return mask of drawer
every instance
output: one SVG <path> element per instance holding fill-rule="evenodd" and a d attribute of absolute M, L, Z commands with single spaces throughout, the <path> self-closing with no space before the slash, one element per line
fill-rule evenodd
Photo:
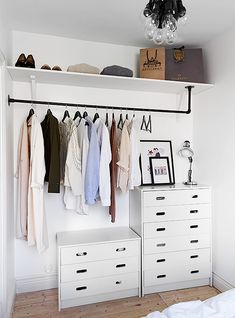
<path fill-rule="evenodd" d="M 180 268 L 173 268 L 160 271 L 154 270 L 145 271 L 144 274 L 144 282 L 145 286 L 149 286 L 160 285 L 170 283 L 181 282 L 191 280 L 209 278 L 211 274 L 211 267 L 209 263 L 207 264 L 202 264 L 193 266 L 186 268 L 183 266 Z"/>
<path fill-rule="evenodd" d="M 205 234 L 210 233 L 211 224 L 211 220 L 209 219 L 202 219 L 198 220 L 191 220 L 173 221 L 165 222 L 145 223 L 144 226 L 144 237 L 146 238 L 163 237 L 178 236 L 183 235 Z"/>
<path fill-rule="evenodd" d="M 62 283 L 60 292 L 61 296 L 61 300 L 72 299 L 80 297 L 90 296 L 93 295 L 104 294 L 112 292 L 117 292 L 131 289 L 138 288 L 139 282 L 139 274 L 137 271 L 136 273 L 132 273 L 114 276 L 109 276 L 100 278 L 92 279 L 82 280 L 78 282 Z"/>
<path fill-rule="evenodd" d="M 158 271 L 167 270 L 173 269 L 172 264 L 174 264 L 174 270 L 179 269 L 183 266 L 186 268 L 191 268 L 192 266 L 196 266 L 202 264 L 207 264 L 211 262 L 211 249 L 200 249 L 198 250 L 194 250 L 175 252 L 156 254 L 145 255 L 144 260 L 144 270 L 154 270 Z"/>
<path fill-rule="evenodd" d="M 137 255 L 136 257 L 115 259 L 102 261 L 83 263 L 79 264 L 65 265 L 61 266 L 61 282 L 68 282 L 75 281 L 92 278 L 105 276 L 118 275 L 125 273 L 138 272 L 139 270 L 139 261 Z"/>
<path fill-rule="evenodd" d="M 156 238 L 144 239 L 144 254 L 152 254 L 170 252 L 176 251 L 191 250 L 201 248 L 209 248 L 211 243 L 211 238 L 210 234 L 205 234 L 201 235 L 182 236 L 174 237 L 168 237 Z"/>
<path fill-rule="evenodd" d="M 174 206 L 152 207 L 145 207 L 143 213 L 143 218 L 144 222 L 159 222 L 179 220 L 188 219 L 195 219 L 210 218 L 211 216 L 211 208 L 210 204 L 200 204 L 196 205 L 190 205 Z"/>
<path fill-rule="evenodd" d="M 65 247 L 61 248 L 61 265 L 70 264 L 76 264 L 86 262 L 102 260 L 120 258 L 124 258 L 139 255 L 139 249 L 140 247 L 139 240 L 133 240 L 131 241 L 124 241 L 106 244 L 107 243 L 101 244 L 83 245 L 79 245 L 75 247 Z"/>
<path fill-rule="evenodd" d="M 193 204 L 210 203 L 211 201 L 211 193 L 209 189 L 187 189 L 183 190 L 179 190 L 161 191 L 155 191 L 145 192 L 144 195 L 144 205 L 145 207 L 152 206 L 157 206 L 180 205 Z"/>

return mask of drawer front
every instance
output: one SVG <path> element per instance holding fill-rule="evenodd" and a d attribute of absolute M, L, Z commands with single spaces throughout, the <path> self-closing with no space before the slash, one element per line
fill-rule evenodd
<path fill-rule="evenodd" d="M 185 268 L 189 268 L 203 264 L 209 264 L 211 261 L 211 249 L 200 249 L 198 250 L 194 250 L 175 252 L 156 254 L 145 255 L 144 260 L 144 270 L 154 270 L 159 271 L 170 270 L 174 270 L 180 269 L 183 265 Z M 174 267 L 171 265 L 174 264 Z"/>
<path fill-rule="evenodd" d="M 165 270 L 159 271 L 153 270 L 145 271 L 144 274 L 144 282 L 145 286 L 149 286 L 160 285 L 168 283 L 180 282 L 185 281 L 198 279 L 209 278 L 211 274 L 211 268 L 209 263 L 207 264 L 203 264 L 192 266 L 186 269 L 183 265 L 181 268 L 173 268 Z"/>
<path fill-rule="evenodd" d="M 179 220 L 190 219 L 195 219 L 210 218 L 211 216 L 211 208 L 210 204 L 200 204 L 196 205 L 190 205 L 174 206 L 152 207 L 145 207 L 144 209 L 143 216 L 144 222 L 159 222 Z"/>
<path fill-rule="evenodd" d="M 65 265 L 61 266 L 61 282 L 70 282 L 93 278 L 98 277 L 115 275 L 119 275 L 124 273 L 139 272 L 139 261 L 137 256 L 129 258 L 124 258 L 109 260 L 93 262 L 83 263 L 79 264 Z"/>
<path fill-rule="evenodd" d="M 94 261 L 110 259 L 131 257 L 139 255 L 139 240 L 135 240 L 131 241 L 126 241 L 114 243 L 105 244 L 83 245 L 79 245 L 75 247 L 65 247 L 61 248 L 61 265 L 70 264 L 78 264 L 80 263 Z"/>
<path fill-rule="evenodd" d="M 168 237 L 144 239 L 144 254 L 152 254 L 169 252 L 178 251 L 188 250 L 202 248 L 209 248 L 211 243 L 210 242 L 210 236 L 209 234 L 206 234 L 202 235 L 181 236 L 175 237 Z"/>
<path fill-rule="evenodd" d="M 145 223 L 144 226 L 144 238 L 164 237 L 177 236 L 186 235 L 205 234 L 210 233 L 211 224 L 211 220 L 209 219 L 202 219 L 198 220 L 188 220 L 176 221 L 149 223 Z"/>
<path fill-rule="evenodd" d="M 195 204 L 210 203 L 211 201 L 211 194 L 209 189 L 188 189 L 184 190 L 180 190 L 160 191 L 155 191 L 145 192 L 144 195 L 144 205 L 145 207 L 152 206 L 159 206 L 178 205 Z"/>
<path fill-rule="evenodd" d="M 112 292 L 117 292 L 130 289 L 138 288 L 138 280 L 139 274 L 138 272 L 132 273 L 114 276 L 110 276 L 99 278 L 94 279 L 82 280 L 78 282 L 62 283 L 61 286 L 61 300 L 71 299 L 75 298 L 88 296 L 100 294 L 104 294 Z"/>

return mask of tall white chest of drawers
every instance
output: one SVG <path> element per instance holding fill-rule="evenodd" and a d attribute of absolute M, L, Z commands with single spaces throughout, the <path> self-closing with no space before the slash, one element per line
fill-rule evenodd
<path fill-rule="evenodd" d="M 140 296 L 141 275 L 140 270 L 140 237 L 128 227 L 118 227 L 114 228 L 102 228 L 91 230 L 73 231 L 61 232 L 57 233 L 58 261 L 58 265 L 59 271 L 58 275 L 59 283 L 59 309 L 69 307 L 109 300 L 139 295 Z"/>
<path fill-rule="evenodd" d="M 155 292 L 206 285 L 211 283 L 212 268 L 211 263 L 211 193 L 210 187 L 199 186 L 195 186 L 173 185 L 175 186 L 157 187 L 140 187 L 130 193 L 130 227 L 142 237 L 142 295 Z"/>

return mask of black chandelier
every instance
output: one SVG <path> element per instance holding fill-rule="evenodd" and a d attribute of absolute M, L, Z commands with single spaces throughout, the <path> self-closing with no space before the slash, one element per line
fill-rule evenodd
<path fill-rule="evenodd" d="M 149 1 L 145 8 L 141 13 L 141 19 L 145 25 L 145 35 L 146 39 L 153 40 L 155 44 L 160 45 L 164 42 L 168 44 L 173 44 L 175 40 L 176 36 L 176 32 L 178 24 L 184 25 L 187 20 L 186 13 L 186 9 L 183 5 L 182 0 L 149 0 Z"/>

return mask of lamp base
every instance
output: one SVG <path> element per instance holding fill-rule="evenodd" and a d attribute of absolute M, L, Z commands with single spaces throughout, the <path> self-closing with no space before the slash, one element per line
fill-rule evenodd
<path fill-rule="evenodd" d="M 182 183 L 185 185 L 197 185 L 197 182 L 193 181 L 187 181 Z"/>

